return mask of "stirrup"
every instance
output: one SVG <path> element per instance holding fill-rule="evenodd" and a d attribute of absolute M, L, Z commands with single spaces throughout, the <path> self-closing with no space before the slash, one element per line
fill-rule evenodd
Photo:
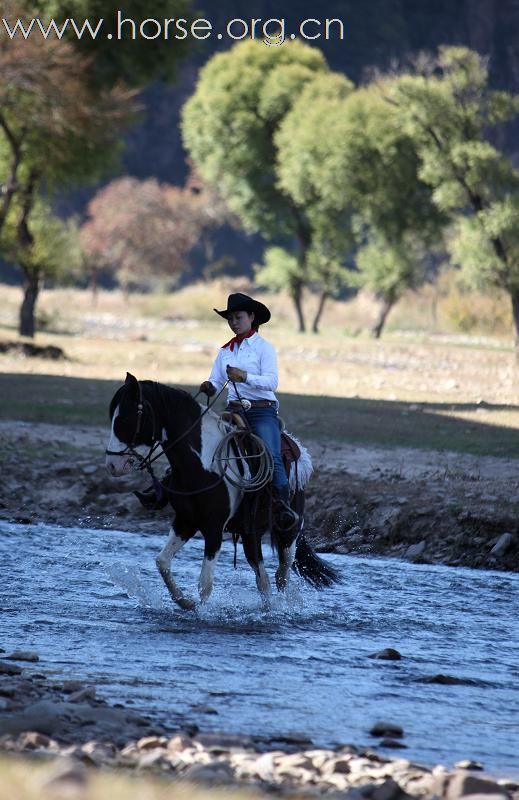
<path fill-rule="evenodd" d="M 153 484 L 142 492 L 137 490 L 133 492 L 140 502 L 142 506 L 148 510 L 161 510 L 168 504 L 168 496 L 167 492 L 163 490 L 159 492 Z"/>

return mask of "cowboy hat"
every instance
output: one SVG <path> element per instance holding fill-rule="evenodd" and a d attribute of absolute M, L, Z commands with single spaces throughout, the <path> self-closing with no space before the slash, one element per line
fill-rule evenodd
<path fill-rule="evenodd" d="M 255 317 L 255 322 L 259 325 L 264 324 L 270 320 L 271 316 L 269 309 L 262 303 L 242 293 L 235 293 L 228 296 L 227 305 L 227 309 L 219 311 L 215 307 L 213 310 L 221 316 L 227 319 L 230 313 L 241 311 L 245 311 L 248 313 L 254 313 Z"/>

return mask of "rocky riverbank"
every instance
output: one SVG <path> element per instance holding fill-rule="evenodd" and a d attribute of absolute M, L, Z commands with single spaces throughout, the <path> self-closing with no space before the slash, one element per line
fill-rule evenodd
<path fill-rule="evenodd" d="M 316 548 L 323 552 L 352 553 L 392 556 L 416 561 L 502 570 L 519 570 L 519 487 L 518 462 L 514 460 L 428 451 L 359 447 L 307 442 L 316 467 L 307 492 L 306 532 Z M 168 530 L 168 509 L 158 513 L 144 511 L 131 490 L 145 486 L 146 476 L 135 475 L 115 480 L 106 473 L 103 454 L 107 435 L 106 429 L 69 425 L 65 427 L 45 424 L 2 422 L 0 428 L 3 474 L 0 486 L 0 519 L 30 524 L 40 522 L 71 526 L 114 528 L 141 532 Z"/>
<path fill-rule="evenodd" d="M 37 653 L 16 652 L 0 654 L 0 752 L 10 755 L 57 759 L 58 767 L 52 779 L 55 788 L 72 788 L 72 798 L 83 791 L 95 769 L 159 776 L 166 780 L 188 782 L 205 786 L 253 789 L 255 796 L 272 795 L 287 797 L 339 797 L 351 800 L 404 800 L 408 798 L 455 800 L 460 797 L 486 795 L 488 800 L 519 800 L 519 784 L 513 780 L 496 780 L 481 772 L 481 765 L 463 761 L 452 772 L 440 765 L 429 767 L 412 763 L 404 757 L 388 758 L 376 752 L 376 742 L 404 748 L 405 732 L 390 722 L 380 722 L 372 728 L 374 748 L 359 748 L 349 744 L 333 749 L 318 748 L 303 735 L 281 740 L 264 740 L 261 736 L 203 732 L 186 720 L 169 730 L 119 704 L 114 706 L 99 698 L 95 687 L 72 681 L 53 681 L 39 670 Z"/>

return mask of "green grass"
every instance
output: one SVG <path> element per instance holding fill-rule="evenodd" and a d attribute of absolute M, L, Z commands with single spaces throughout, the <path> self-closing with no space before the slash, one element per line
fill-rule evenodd
<path fill-rule="evenodd" d="M 519 458 L 519 429 L 503 422 L 508 416 L 515 417 L 518 409 L 512 406 L 485 405 L 483 421 L 476 404 L 430 403 L 413 404 L 396 401 L 289 394 L 280 394 L 281 414 L 290 430 L 303 441 L 308 440 L 349 444 L 426 449 Z M 109 427 L 108 412 L 109 402 L 120 382 L 108 380 L 72 378 L 39 374 L 13 374 L 0 374 L 0 419 L 52 423 L 62 425 L 79 424 Z M 194 387 L 183 385 L 184 389 L 194 393 Z"/>

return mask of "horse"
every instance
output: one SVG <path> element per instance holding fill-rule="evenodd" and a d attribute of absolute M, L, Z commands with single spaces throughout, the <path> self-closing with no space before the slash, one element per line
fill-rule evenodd
<path fill-rule="evenodd" d="M 185 610 L 195 608 L 195 602 L 184 595 L 173 576 L 171 568 L 172 559 L 199 530 L 205 541 L 203 562 L 198 584 L 199 596 L 202 603 L 208 599 L 213 587 L 215 567 L 225 531 L 232 532 L 235 543 L 241 539 L 245 557 L 255 573 L 257 587 L 264 602 L 268 607 L 271 595 L 270 581 L 263 562 L 261 538 L 270 529 L 272 543 L 278 554 L 278 565 L 275 576 L 278 591 L 285 591 L 291 567 L 313 587 L 323 588 L 339 581 L 336 571 L 316 555 L 303 533 L 304 488 L 312 471 L 311 457 L 301 444 L 299 454 L 290 467 L 291 504 L 299 513 L 299 525 L 291 532 L 275 531 L 265 491 L 249 493 L 230 477 L 221 460 L 214 458 L 230 428 L 209 406 L 205 407 L 186 391 L 147 380 L 140 380 L 127 372 L 125 383 L 117 389 L 110 403 L 111 434 L 106 451 L 106 466 L 113 477 L 122 476 L 133 469 L 149 471 L 158 487 L 151 464 L 160 455 L 165 455 L 170 466 L 165 487 L 168 501 L 174 512 L 167 542 L 156 558 L 156 565 L 173 601 Z M 247 473 L 250 469 L 231 442 L 225 449 L 224 461 L 232 458 L 242 462 L 242 472 Z"/>

